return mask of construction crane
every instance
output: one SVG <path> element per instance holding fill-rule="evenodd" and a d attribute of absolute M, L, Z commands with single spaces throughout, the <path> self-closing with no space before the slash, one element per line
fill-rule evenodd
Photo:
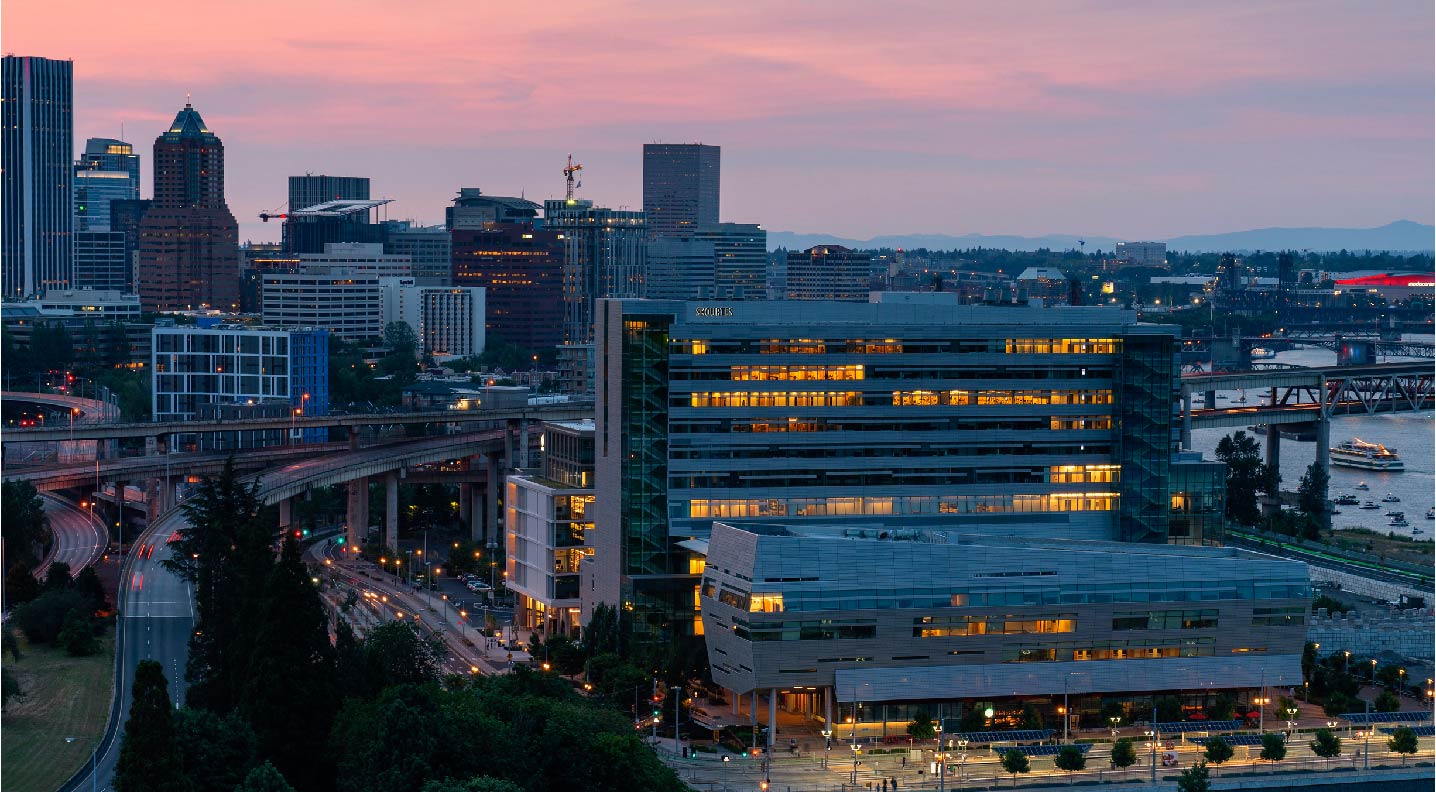
<path fill-rule="evenodd" d="M 567 165 L 563 170 L 566 181 L 566 200 L 573 200 L 576 186 L 581 188 L 582 184 L 580 179 L 575 185 L 575 173 L 582 171 L 583 167 L 581 164 L 575 164 L 571 153 L 568 157 Z"/>
<path fill-rule="evenodd" d="M 280 211 L 282 208 L 287 207 L 287 201 L 286 203 L 271 211 L 259 213 L 259 217 L 263 222 L 267 222 L 271 219 L 275 219 L 280 220 L 287 219 L 288 214 Z"/>

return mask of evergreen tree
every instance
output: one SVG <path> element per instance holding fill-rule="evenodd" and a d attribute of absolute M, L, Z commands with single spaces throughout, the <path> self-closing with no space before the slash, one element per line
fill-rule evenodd
<path fill-rule="evenodd" d="M 196 790 L 233 790 L 258 763 L 256 738 L 249 724 L 235 714 L 221 715 L 202 709 L 183 708 L 177 711 L 174 720 L 175 744 L 184 774 Z"/>
<path fill-rule="evenodd" d="M 74 588 L 74 582 L 70 567 L 67 562 L 54 562 L 48 567 L 42 589 L 44 591 L 62 591 Z"/>
<path fill-rule="evenodd" d="M 109 610 L 109 604 L 106 592 L 93 566 L 86 566 L 75 579 L 75 589 L 87 602 L 91 613 Z"/>
<path fill-rule="evenodd" d="M 188 523 L 174 544 L 174 555 L 164 563 L 179 576 L 194 585 L 197 628 L 191 640 L 186 676 L 189 686 L 189 704 L 225 713 L 236 705 L 244 679 L 248 626 L 257 592 L 261 592 L 273 564 L 272 531 L 261 518 L 256 483 L 247 487 L 239 481 L 231 460 L 217 479 L 206 479 L 183 507 Z"/>
<path fill-rule="evenodd" d="M 248 640 L 248 664 L 239 710 L 254 728 L 262 756 L 272 761 L 288 780 L 306 790 L 321 788 L 331 780 L 332 768 L 324 748 L 337 707 L 334 650 L 328 639 L 326 615 L 302 558 L 299 543 L 289 536 L 265 586 L 256 590 L 264 592 Z"/>
<path fill-rule="evenodd" d="M 33 600 L 40 594 L 40 585 L 26 566 L 17 564 L 10 569 L 5 578 L 4 603 L 5 608 L 13 608 Z"/>
<path fill-rule="evenodd" d="M 267 761 L 251 770 L 245 778 L 243 783 L 235 788 L 235 792 L 295 792 L 294 788 L 286 781 L 284 776 L 271 763 Z"/>
<path fill-rule="evenodd" d="M 175 747 L 171 705 L 162 666 L 154 660 L 143 660 L 138 665 L 133 682 L 133 697 L 129 716 L 126 720 L 113 782 L 116 792 L 187 792 L 189 786 L 183 774 Z"/>
<path fill-rule="evenodd" d="M 66 614 L 56 640 L 70 656 L 81 657 L 94 654 L 97 650 L 92 619 L 89 611 L 83 608 L 73 608 Z"/>
<path fill-rule="evenodd" d="M 1226 511 L 1229 518 L 1246 525 L 1254 525 L 1260 517 L 1258 495 L 1262 492 L 1270 492 L 1276 489 L 1276 475 L 1261 460 L 1258 442 L 1243 431 L 1238 431 L 1219 440 L 1215 453 L 1216 458 L 1226 464 Z"/>
<path fill-rule="evenodd" d="M 1298 508 L 1305 514 L 1312 517 L 1324 517 L 1328 512 L 1327 502 L 1329 483 L 1329 475 L 1319 463 L 1312 463 L 1306 470 L 1299 483 L 1298 490 Z"/>
<path fill-rule="evenodd" d="M 40 562 L 44 546 L 50 541 L 50 529 L 43 503 L 33 485 L 27 482 L 5 481 L 0 487 L 0 500 L 4 505 L 4 530 L 0 537 L 3 542 L 3 554 L 7 567 L 7 597 L 10 591 L 10 576 L 16 567 L 24 568 L 26 576 Z M 18 604 L 11 601 L 8 605 Z"/>

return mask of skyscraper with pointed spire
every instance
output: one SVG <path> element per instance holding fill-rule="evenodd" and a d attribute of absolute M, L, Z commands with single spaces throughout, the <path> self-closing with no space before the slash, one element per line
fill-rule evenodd
<path fill-rule="evenodd" d="M 239 287 L 237 224 L 224 198 L 224 153 L 222 141 L 208 129 L 199 113 L 187 102 L 168 129 L 157 138 L 154 145 L 153 204 L 140 225 L 139 288 L 142 306 L 147 310 L 238 309 Z"/>

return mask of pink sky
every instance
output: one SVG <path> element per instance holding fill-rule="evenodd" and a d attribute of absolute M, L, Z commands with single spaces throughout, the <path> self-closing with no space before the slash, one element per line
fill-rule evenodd
<path fill-rule="evenodd" d="M 611 206 L 641 204 L 641 143 L 699 141 L 723 146 L 722 219 L 861 238 L 884 233 L 1070 233 L 1149 239 L 1279 225 L 1374 226 L 1398 219 L 1433 221 L 1433 11 L 1424 2 L 852 2 L 628 2 L 496 3 L 483 0 L 220 2 L 153 0 L 121 6 L 87 0 L 3 3 L 4 51 L 75 60 L 75 138 L 124 135 L 142 151 L 148 181 L 151 144 L 188 94 L 227 149 L 227 195 L 245 238 L 277 240 L 278 227 L 258 223 L 256 213 L 283 206 L 288 174 L 370 175 L 376 195 L 396 198 L 389 215 L 438 224 L 447 201 L 462 185 L 538 199 L 562 195 L 562 163 L 570 151 L 585 167 L 583 196 Z"/>

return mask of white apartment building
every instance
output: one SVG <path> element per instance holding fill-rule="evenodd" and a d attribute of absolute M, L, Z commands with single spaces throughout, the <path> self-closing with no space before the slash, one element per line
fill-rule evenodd
<path fill-rule="evenodd" d="M 1129 265 L 1151 267 L 1166 267 L 1166 250 L 1167 246 L 1165 242 L 1120 242 L 1116 243 L 1115 258 L 1126 261 Z"/>
<path fill-rule="evenodd" d="M 416 286 L 413 278 L 388 278 L 380 280 L 383 291 L 383 323 L 403 321 L 414 331 L 420 352 L 440 360 L 474 356 L 483 352 L 485 345 L 485 289 L 480 287 Z"/>
<path fill-rule="evenodd" d="M 383 292 L 378 275 L 357 272 L 313 273 L 307 271 L 298 273 L 273 272 L 263 274 L 261 301 L 263 323 L 280 327 L 315 327 L 327 329 L 335 336 L 349 341 L 363 341 L 383 336 L 384 325 Z"/>

